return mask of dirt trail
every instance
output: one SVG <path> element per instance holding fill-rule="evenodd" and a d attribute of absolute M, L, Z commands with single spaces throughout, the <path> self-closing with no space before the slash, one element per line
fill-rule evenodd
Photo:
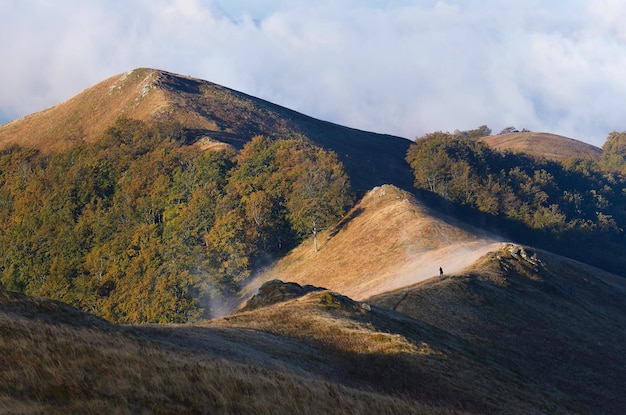
<path fill-rule="evenodd" d="M 408 260 L 394 269 L 390 269 L 378 278 L 368 280 L 356 286 L 345 290 L 345 294 L 357 300 L 362 300 L 369 297 L 412 285 L 425 280 L 439 276 L 439 266 L 443 269 L 445 275 L 452 275 L 460 273 L 467 267 L 489 252 L 497 251 L 502 248 L 504 242 L 486 239 L 469 242 L 453 244 L 439 249 L 427 251 L 420 254 L 415 254 Z"/>

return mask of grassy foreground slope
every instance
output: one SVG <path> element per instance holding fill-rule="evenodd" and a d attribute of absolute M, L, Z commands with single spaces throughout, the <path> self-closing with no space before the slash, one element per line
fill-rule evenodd
<path fill-rule="evenodd" d="M 171 413 L 363 414 L 542 413 L 578 413 L 582 408 L 569 405 L 565 396 L 552 389 L 539 387 L 491 357 L 486 348 L 396 312 L 363 304 L 324 289 L 293 299 L 196 325 L 115 326 L 77 311 L 61 303 L 2 292 L 0 298 L 0 330 L 3 334 L 0 350 L 0 410 L 5 413 Z"/>
<path fill-rule="evenodd" d="M 383 391 L 377 391 L 345 380 L 334 366 L 336 362 L 324 347 L 312 347 L 293 339 L 254 331 L 211 326 L 115 326 L 58 302 L 0 291 L 0 413 L 39 414 L 96 413 L 119 414 L 151 413 L 160 414 L 192 413 L 205 414 L 299 414 L 353 414 L 370 413 L 393 414 L 449 414 L 458 412 Z"/>

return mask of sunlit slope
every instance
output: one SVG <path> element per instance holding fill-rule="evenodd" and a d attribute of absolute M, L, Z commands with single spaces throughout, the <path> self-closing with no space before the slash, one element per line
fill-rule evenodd
<path fill-rule="evenodd" d="M 15 144 L 38 149 L 44 152 L 56 152 L 75 145 L 96 140 L 121 117 L 169 125 L 173 123 L 183 128 L 185 143 L 207 149 L 228 145 L 239 149 L 255 135 L 264 135 L 274 138 L 294 138 L 305 136 L 317 144 L 338 154 L 346 169 L 356 190 L 363 191 L 384 183 L 393 183 L 404 188 L 411 188 L 413 180 L 410 170 L 404 159 L 411 141 L 399 137 L 362 131 L 319 120 L 252 96 L 203 80 L 154 69 L 140 68 L 112 77 L 97 84 L 64 102 L 45 110 L 0 126 L 0 149 Z"/>
<path fill-rule="evenodd" d="M 598 160 L 602 153 L 602 149 L 578 140 L 554 134 L 542 132 L 518 132 L 481 137 L 481 140 L 496 150 L 503 151 L 521 152 L 536 156 L 558 161 L 562 161 L 573 158 L 589 158 L 594 160 Z"/>
<path fill-rule="evenodd" d="M 410 287 L 370 298 L 368 302 L 395 310 L 468 340 L 474 344 L 489 345 L 492 353 L 508 366 L 516 367 L 521 376 L 530 378 L 537 384 L 556 389 L 570 397 L 572 403 L 585 406 L 594 414 L 623 414 L 626 404 L 623 388 L 626 380 L 626 280 L 617 276 L 567 258 L 508 243 L 503 249 L 490 253 L 459 274 L 435 278 Z"/>
<path fill-rule="evenodd" d="M 5 147 L 13 144 L 40 149 L 45 152 L 54 152 L 79 144 L 83 141 L 91 142 L 97 139 L 120 117 L 149 120 L 155 119 L 169 111 L 169 105 L 165 90 L 155 87 L 159 72 L 145 69 L 138 69 L 105 80 L 87 89 L 66 101 L 44 110 L 11 122 L 0 127 L 0 146 Z"/>
<path fill-rule="evenodd" d="M 336 228 L 321 234 L 318 238 L 318 252 L 314 252 L 313 239 L 304 243 L 278 262 L 258 278 L 261 282 L 276 278 L 281 280 L 321 286 L 340 292 L 354 299 L 361 299 L 412 284 L 439 275 L 440 266 L 447 273 L 459 272 L 490 250 L 498 249 L 501 245 L 501 240 L 431 210 L 408 193 L 393 186 L 386 185 L 371 190 Z"/>

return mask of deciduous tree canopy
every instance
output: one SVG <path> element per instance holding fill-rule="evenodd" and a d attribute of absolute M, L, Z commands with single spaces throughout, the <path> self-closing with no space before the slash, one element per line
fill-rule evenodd
<path fill-rule="evenodd" d="M 597 264 L 623 273 L 623 259 L 614 257 L 616 252 L 624 252 L 623 228 L 626 223 L 626 178 L 620 173 L 618 156 L 622 135 L 613 133 L 607 143 L 614 156 L 607 156 L 612 163 L 600 165 L 591 160 L 573 159 L 563 163 L 536 158 L 522 153 L 498 152 L 467 134 L 434 132 L 417 139 L 406 154 L 415 176 L 415 186 L 437 194 L 455 203 L 466 205 L 485 213 L 517 222 L 541 231 L 563 250 L 576 252 Z"/>
<path fill-rule="evenodd" d="M 203 152 L 198 147 L 184 145 L 178 126 L 154 127 L 139 121 L 121 119 L 95 144 L 81 146 L 50 156 L 16 146 L 0 152 L 0 281 L 3 288 L 59 299 L 117 322 L 185 322 L 211 313 L 211 296 L 235 291 L 249 275 L 252 266 L 268 257 L 282 254 L 310 234 L 314 222 L 327 226 L 338 220 L 352 203 L 348 179 L 335 155 L 310 144 L 305 137 L 275 140 L 257 136 L 238 154 L 229 150 Z"/>

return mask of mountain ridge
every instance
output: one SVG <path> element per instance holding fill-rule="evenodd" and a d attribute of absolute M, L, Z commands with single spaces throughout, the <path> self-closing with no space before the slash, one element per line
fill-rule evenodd
<path fill-rule="evenodd" d="M 371 189 L 336 227 L 319 236 L 319 252 L 315 252 L 310 238 L 259 276 L 260 282 L 275 279 L 287 280 L 299 283 L 326 287 L 358 300 L 415 283 L 436 276 L 440 266 L 447 273 L 459 272 L 484 254 L 499 247 L 506 239 L 482 231 L 433 210 L 409 193 L 391 185 L 385 185 Z"/>
<path fill-rule="evenodd" d="M 255 135 L 266 135 L 275 138 L 293 138 L 305 136 L 324 148 L 334 151 L 346 167 L 357 191 L 365 191 L 380 184 L 391 183 L 409 190 L 413 180 L 404 158 L 411 141 L 400 137 L 363 131 L 316 119 L 270 102 L 206 81 L 148 68 L 139 68 L 107 79 L 87 89 L 63 103 L 0 126 L 0 148 L 18 144 L 48 152 L 59 151 L 81 142 L 97 140 L 119 117 L 145 120 L 158 123 L 177 123 L 184 129 L 189 141 L 204 148 L 209 148 L 224 143 L 239 149 Z"/>
<path fill-rule="evenodd" d="M 626 322 L 626 281 L 622 278 L 577 261 L 541 250 L 515 244 L 507 244 L 501 249 L 487 254 L 462 272 L 452 276 L 436 277 L 409 287 L 370 298 L 368 303 L 392 309 L 472 341 L 495 346 L 492 353 L 505 353 L 503 358 L 541 383 L 547 382 L 588 408 L 596 408 L 592 413 L 621 413 L 626 403 L 619 395 L 624 375 L 623 368 L 626 363 L 623 351 Z"/>

